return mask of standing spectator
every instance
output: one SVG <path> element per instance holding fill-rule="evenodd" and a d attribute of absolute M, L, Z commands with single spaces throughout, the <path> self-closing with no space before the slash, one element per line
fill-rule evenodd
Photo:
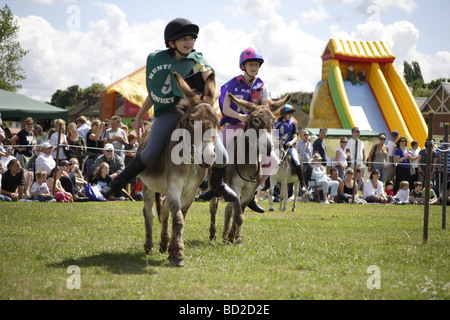
<path fill-rule="evenodd" d="M 383 189 L 383 184 L 379 179 L 380 175 L 379 171 L 375 169 L 370 174 L 370 178 L 365 182 L 364 187 L 363 196 L 367 202 L 378 203 L 387 203 L 392 202 L 392 196 L 387 196 Z"/>
<path fill-rule="evenodd" d="M 325 139 L 327 135 L 327 128 L 321 128 L 319 132 L 319 134 L 318 138 L 314 141 L 313 146 L 313 154 L 319 154 L 322 160 L 322 164 L 325 168 L 327 165 L 327 151 L 325 141 Z"/>
<path fill-rule="evenodd" d="M 29 117 L 24 120 L 24 128 L 20 130 L 17 134 L 12 137 L 8 142 L 12 145 L 19 145 L 19 147 L 15 147 L 15 151 L 14 156 L 18 159 L 20 163 L 22 168 L 25 166 L 29 158 L 33 155 L 32 150 L 32 146 L 34 143 L 34 138 L 33 127 L 34 123 L 33 118 Z"/>
<path fill-rule="evenodd" d="M 126 167 L 136 155 L 137 147 L 138 149 L 138 144 L 137 140 L 138 138 L 136 134 L 134 133 L 130 133 L 127 137 L 129 143 L 125 145 L 125 157 L 124 162 Z"/>
<path fill-rule="evenodd" d="M 66 154 L 67 158 L 69 159 L 75 157 L 78 159 L 79 163 L 83 163 L 84 156 L 86 144 L 85 143 L 85 139 L 78 133 L 76 124 L 74 123 L 70 123 L 68 127 L 68 131 L 67 140 L 69 147 L 69 154 Z M 69 146 L 74 146 L 72 147 Z"/>
<path fill-rule="evenodd" d="M 36 159 L 35 166 L 35 170 L 38 171 L 46 171 L 47 175 L 49 176 L 52 170 L 56 165 L 55 161 L 51 155 L 53 147 L 49 142 L 44 142 L 40 147 L 40 154 Z"/>
<path fill-rule="evenodd" d="M 87 124 L 87 120 L 85 116 L 79 116 L 76 121 L 77 131 L 78 133 L 83 139 L 85 142 L 87 139 L 87 134 L 91 129 Z"/>
<path fill-rule="evenodd" d="M 335 161 L 336 159 L 336 167 L 338 171 L 338 174 L 341 179 L 344 179 L 344 172 L 346 169 L 348 165 L 347 159 L 348 159 L 350 155 L 346 147 L 348 143 L 348 141 L 346 137 L 342 137 L 340 141 L 340 145 L 336 150 Z"/>
<path fill-rule="evenodd" d="M 346 150 L 350 155 L 351 167 L 354 168 L 354 164 L 356 163 L 356 168 L 360 168 L 362 172 L 362 176 L 364 176 L 365 167 L 364 166 L 364 162 L 366 158 L 365 155 L 364 143 L 359 139 L 360 135 L 360 132 L 359 127 L 356 127 L 352 128 L 352 138 L 348 141 L 347 145 Z M 357 151 L 356 149 L 356 141 L 358 141 Z"/>
<path fill-rule="evenodd" d="M 83 171 L 85 178 L 89 178 L 95 168 L 93 165 L 95 160 L 102 152 L 101 150 L 104 146 L 104 141 L 102 137 L 102 133 L 106 122 L 102 122 L 99 120 L 93 120 L 91 126 L 92 124 L 92 129 L 88 132 L 86 142 L 87 147 L 86 156 L 83 167 Z"/>
<path fill-rule="evenodd" d="M 370 172 L 376 169 L 380 172 L 380 181 L 385 182 L 386 172 L 386 163 L 388 152 L 388 150 L 385 144 L 386 139 L 386 135 L 383 133 L 379 133 L 378 138 L 379 142 L 373 146 L 368 156 L 369 161 L 368 164 L 368 168 L 369 172 Z"/>
<path fill-rule="evenodd" d="M 12 159 L 8 164 L 7 170 L 3 173 L 2 178 L 0 193 L 8 198 L 13 201 L 17 201 L 23 199 L 25 182 L 25 173 L 23 168 L 21 168 L 20 162 L 16 159 Z"/>
<path fill-rule="evenodd" d="M 39 171 L 37 172 L 36 173 L 36 180 L 31 187 L 30 193 L 31 195 L 30 200 L 36 200 L 40 202 L 50 202 L 55 201 L 49 190 L 47 183 L 46 185 L 47 176 L 47 172 L 45 171 Z"/>
<path fill-rule="evenodd" d="M 123 161 L 121 157 L 118 155 L 114 153 L 114 147 L 111 143 L 107 143 L 103 152 L 103 155 L 97 157 L 94 163 L 94 167 L 97 168 L 102 162 L 106 162 L 109 166 L 109 174 L 113 180 L 124 170 L 125 166 Z"/>
<path fill-rule="evenodd" d="M 409 180 L 410 189 L 413 190 L 414 188 L 414 183 L 419 180 L 418 179 L 418 166 L 419 153 L 420 151 L 418 147 L 418 142 L 414 140 L 411 143 L 411 145 L 412 149 L 410 150 L 412 154 L 412 158 L 410 160 L 411 164 L 410 169 L 410 182 Z"/>
<path fill-rule="evenodd" d="M 395 163 L 397 164 L 395 172 L 394 192 L 396 195 L 399 188 L 401 181 L 410 181 L 410 159 L 412 158 L 412 154 L 409 150 L 407 146 L 407 139 L 404 137 L 400 137 L 396 144 L 397 148 L 395 152 Z"/>
<path fill-rule="evenodd" d="M 45 137 L 45 133 L 43 130 L 42 126 L 38 124 L 34 124 L 33 131 L 34 137 L 37 145 L 41 144 Z"/>
<path fill-rule="evenodd" d="M 425 180 L 426 170 L 427 156 L 427 152 L 426 147 L 424 147 L 419 151 L 418 162 L 418 180 L 423 184 Z M 430 180 L 434 180 L 433 172 L 435 167 L 438 166 L 438 155 L 435 144 L 434 145 L 434 140 L 432 140 L 432 158 L 431 165 L 432 163 L 431 172 L 431 176 Z"/>
<path fill-rule="evenodd" d="M 61 128 L 61 132 L 59 144 L 62 145 L 67 145 L 67 138 L 65 134 L 66 130 L 66 125 L 64 120 L 60 119 L 55 119 L 54 123 L 56 130 L 51 136 L 50 139 L 50 143 L 55 147 L 52 153 L 53 158 L 56 160 L 57 156 L 57 149 L 59 153 L 59 157 L 58 159 L 59 161 L 66 160 L 67 158 L 64 151 L 65 146 L 58 146 L 59 128 Z"/>
<path fill-rule="evenodd" d="M 447 172 L 444 172 L 444 166 L 445 156 L 446 152 L 443 151 L 446 150 L 450 147 L 448 143 L 444 142 L 444 140 L 440 140 L 440 146 L 436 149 L 438 158 L 437 162 L 438 166 L 438 171 L 437 175 L 439 176 L 439 191 L 442 186 L 442 182 L 445 181 L 447 182 L 449 180 L 450 170 L 450 153 L 447 157 Z M 442 189 L 441 195 L 446 193 L 446 191 Z"/>
<path fill-rule="evenodd" d="M 392 138 L 388 143 L 387 148 L 388 148 L 386 173 L 385 180 L 386 181 L 394 181 L 395 179 L 395 162 L 394 155 L 395 157 L 396 144 L 399 138 L 399 132 L 395 130 L 391 134 Z"/>
<path fill-rule="evenodd" d="M 105 143 L 110 143 L 114 146 L 115 154 L 123 157 L 123 152 L 121 151 L 128 142 L 126 132 L 120 128 L 121 124 L 121 116 L 116 115 L 111 118 L 110 124 L 111 122 L 111 128 L 106 130 L 105 137 Z"/>

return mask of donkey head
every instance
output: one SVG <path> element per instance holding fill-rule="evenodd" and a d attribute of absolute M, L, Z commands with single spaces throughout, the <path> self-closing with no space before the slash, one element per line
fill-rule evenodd
<path fill-rule="evenodd" d="M 261 147 L 268 152 L 266 154 L 270 154 L 273 145 L 272 136 L 272 132 L 274 128 L 275 118 L 274 114 L 278 112 L 290 99 L 291 95 L 287 95 L 282 99 L 268 106 L 258 105 L 244 100 L 238 99 L 231 94 L 229 94 L 230 98 L 235 102 L 238 107 L 249 114 L 249 117 L 246 122 L 244 130 L 253 129 L 255 130 Z"/>
<path fill-rule="evenodd" d="M 182 128 L 187 130 L 190 135 L 191 146 L 191 155 L 199 158 L 195 158 L 201 162 L 202 166 L 209 166 L 215 157 L 214 148 L 214 143 L 219 125 L 219 118 L 213 107 L 216 89 L 215 74 L 211 73 L 208 77 L 205 83 L 203 95 L 199 95 L 193 90 L 189 86 L 179 74 L 175 72 L 173 74 L 180 90 L 184 95 L 185 99 L 181 100 L 176 109 L 181 116 L 180 124 Z M 206 164 L 202 155 L 209 160 Z"/>

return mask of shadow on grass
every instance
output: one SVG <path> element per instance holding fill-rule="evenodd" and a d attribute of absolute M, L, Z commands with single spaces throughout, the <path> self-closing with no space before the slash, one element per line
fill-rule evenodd
<path fill-rule="evenodd" d="M 48 265 L 49 267 L 60 268 L 67 268 L 72 265 L 75 265 L 81 268 L 86 267 L 96 267 L 105 268 L 108 272 L 116 274 L 157 274 L 153 269 L 148 269 L 148 267 L 163 266 L 171 266 L 167 260 L 161 260 L 153 255 L 146 255 L 145 253 L 131 252 L 113 253 L 109 252 L 105 252 L 89 256 L 85 256 L 78 258 L 72 258 L 64 260 L 58 263 L 53 263 Z"/>

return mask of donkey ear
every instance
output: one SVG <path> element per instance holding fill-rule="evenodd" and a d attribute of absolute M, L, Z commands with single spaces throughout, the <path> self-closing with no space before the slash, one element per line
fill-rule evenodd
<path fill-rule="evenodd" d="M 255 104 L 251 102 L 236 98 L 233 94 L 229 93 L 228 94 L 228 95 L 232 101 L 234 101 L 239 108 L 248 113 L 251 113 L 257 109 L 258 109 L 258 105 Z"/>
<path fill-rule="evenodd" d="M 284 98 L 278 101 L 273 103 L 269 106 L 272 113 L 274 114 L 276 113 L 290 100 L 291 96 L 290 94 L 287 94 Z"/>
<path fill-rule="evenodd" d="M 211 104 L 212 105 L 214 104 L 215 98 L 216 88 L 215 73 L 213 72 L 208 75 L 208 76 L 205 82 L 203 96 L 203 101 Z"/>
<path fill-rule="evenodd" d="M 197 104 L 199 99 L 195 92 L 193 91 L 180 75 L 176 72 L 174 72 L 173 75 L 175 78 L 177 82 L 178 86 L 180 90 L 184 95 L 186 99 L 189 103 L 190 105 L 194 105 Z"/>

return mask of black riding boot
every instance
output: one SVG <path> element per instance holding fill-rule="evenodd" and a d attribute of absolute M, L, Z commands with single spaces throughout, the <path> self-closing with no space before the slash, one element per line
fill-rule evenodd
<path fill-rule="evenodd" d="M 265 212 L 263 208 L 258 205 L 254 198 L 248 203 L 247 207 L 251 209 L 252 211 L 260 213 L 264 213 Z"/>
<path fill-rule="evenodd" d="M 121 191 L 126 185 L 129 181 L 136 177 L 139 173 L 143 171 L 146 167 L 141 160 L 138 154 L 136 156 L 114 180 L 109 184 L 100 190 L 102 194 L 107 200 L 111 196 L 112 196 Z"/>
<path fill-rule="evenodd" d="M 212 168 L 211 175 L 209 178 L 209 182 L 210 190 L 207 191 L 199 195 L 199 199 L 207 201 L 211 200 L 212 198 L 220 196 L 224 198 L 224 200 L 228 202 L 235 201 L 237 197 L 236 193 L 223 182 L 223 178 L 225 174 L 226 167 L 220 168 L 213 166 Z"/>
<path fill-rule="evenodd" d="M 296 166 L 294 162 L 294 167 L 297 175 L 299 179 L 301 188 L 303 190 L 305 188 L 305 184 L 304 179 L 302 167 L 301 165 Z"/>

